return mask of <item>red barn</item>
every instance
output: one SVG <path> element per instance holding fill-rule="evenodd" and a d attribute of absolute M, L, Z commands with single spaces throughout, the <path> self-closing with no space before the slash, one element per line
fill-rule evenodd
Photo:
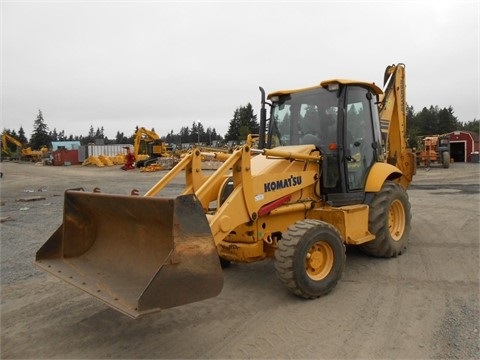
<path fill-rule="evenodd" d="M 459 130 L 449 133 L 450 143 L 450 155 L 454 162 L 470 162 L 474 161 L 478 162 L 479 142 L 479 134 L 471 132 Z"/>

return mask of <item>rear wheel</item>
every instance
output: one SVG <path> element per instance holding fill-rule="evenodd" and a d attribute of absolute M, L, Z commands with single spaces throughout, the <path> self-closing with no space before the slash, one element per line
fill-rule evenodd
<path fill-rule="evenodd" d="M 443 168 L 449 168 L 450 162 L 450 155 L 448 151 L 444 151 L 442 154 L 442 164 Z"/>
<path fill-rule="evenodd" d="M 345 247 L 340 234 L 336 228 L 329 224 L 318 220 L 303 220 L 295 223 L 284 233 L 275 253 L 275 270 L 280 281 L 295 295 L 305 298 L 316 298 L 327 294 L 334 288 L 341 277 L 344 269 L 346 260 Z"/>
<path fill-rule="evenodd" d="M 374 240 L 360 245 L 360 249 L 369 255 L 379 257 L 395 257 L 401 254 L 406 249 L 409 237 L 411 218 L 410 205 L 407 193 L 401 185 L 387 180 L 370 205 L 369 214 L 369 231 L 377 237 Z"/>

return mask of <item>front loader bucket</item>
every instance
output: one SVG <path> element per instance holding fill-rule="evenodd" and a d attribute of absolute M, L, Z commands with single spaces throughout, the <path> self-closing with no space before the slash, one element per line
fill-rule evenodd
<path fill-rule="evenodd" d="M 63 224 L 36 253 L 36 265 L 42 269 L 98 298 L 119 311 L 134 318 L 144 314 L 213 297 L 219 294 L 223 285 L 223 276 L 213 237 L 208 222 L 201 204 L 194 195 L 183 195 L 174 199 L 134 196 L 124 196 L 68 190 L 65 194 Z"/>

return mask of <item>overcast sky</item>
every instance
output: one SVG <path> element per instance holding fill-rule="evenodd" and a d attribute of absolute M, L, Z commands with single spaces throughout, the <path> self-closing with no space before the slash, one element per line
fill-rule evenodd
<path fill-rule="evenodd" d="M 384 69 L 389 63 L 406 63 L 407 101 L 418 113 L 423 108 L 437 105 L 441 108 L 452 106 L 459 121 L 468 122 L 480 118 L 479 1 L 241 1 L 24 1 L 1 1 L 1 126 L 18 132 L 21 125 L 29 139 L 40 108 L 49 130 L 64 131 L 66 135 L 87 135 L 90 127 L 103 127 L 107 136 L 113 140 L 118 130 L 130 137 L 137 125 L 152 128 L 161 136 L 198 122 L 224 136 L 236 108 L 251 103 L 257 115 L 260 108 L 260 85 L 268 92 L 285 89 L 311 86 L 329 78 L 346 78 L 374 82 L 382 86 Z"/>

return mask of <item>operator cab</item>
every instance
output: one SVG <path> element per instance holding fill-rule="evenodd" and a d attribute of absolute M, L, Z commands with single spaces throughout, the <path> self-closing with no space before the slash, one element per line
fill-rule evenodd
<path fill-rule="evenodd" d="M 270 94 L 269 98 L 272 102 L 267 148 L 292 145 L 314 144 L 323 156 L 321 167 L 321 193 L 325 200 L 336 206 L 361 203 L 365 201 L 365 184 L 368 173 L 374 163 L 382 158 L 383 153 L 376 100 L 380 90 L 373 84 L 344 81 L 329 81 L 315 87 L 291 91 L 282 91 Z"/>

